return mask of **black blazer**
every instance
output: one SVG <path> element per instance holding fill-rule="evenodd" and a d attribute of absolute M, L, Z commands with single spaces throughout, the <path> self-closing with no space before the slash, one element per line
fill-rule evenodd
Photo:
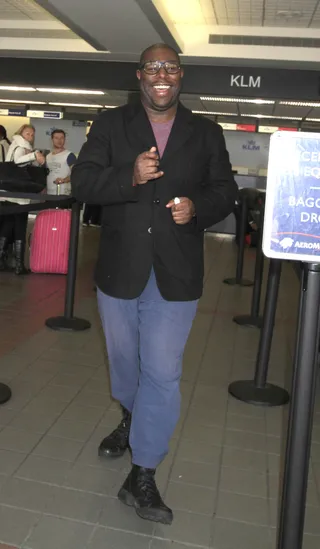
<path fill-rule="evenodd" d="M 171 301 L 185 301 L 198 299 L 201 295 L 203 284 L 203 230 L 225 218 L 234 208 L 237 192 L 221 127 L 208 119 L 193 114 L 180 104 L 159 168 L 165 174 L 156 181 L 134 187 L 133 182 L 134 163 L 138 155 L 156 145 L 155 137 L 144 108 L 140 102 L 103 112 L 92 126 L 87 141 L 83 146 L 71 175 L 72 193 L 80 202 L 103 205 L 100 247 L 96 270 L 96 284 L 105 293 L 117 298 L 130 299 L 138 297 L 144 289 L 153 265 L 160 292 L 165 299 Z M 195 203 L 196 217 L 187 225 L 178 225 L 174 223 L 170 209 L 165 205 L 176 196 L 186 196 Z"/>

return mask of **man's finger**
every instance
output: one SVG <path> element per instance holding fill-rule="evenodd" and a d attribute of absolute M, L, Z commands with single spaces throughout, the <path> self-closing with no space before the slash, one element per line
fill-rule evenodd
<path fill-rule="evenodd" d="M 184 214 L 179 216 L 173 215 L 174 222 L 175 221 L 180 221 L 184 219 L 187 219 L 188 217 L 188 216 Z"/>
<path fill-rule="evenodd" d="M 159 164 L 158 160 L 154 159 L 145 159 L 145 160 L 141 166 L 141 168 L 158 166 Z"/>
<path fill-rule="evenodd" d="M 165 174 L 164 173 L 163 171 L 159 171 L 153 174 L 149 174 L 151 175 L 147 178 L 150 179 L 156 179 L 161 177 Z"/>
<path fill-rule="evenodd" d="M 148 167 L 143 170 L 141 170 L 143 174 L 143 175 L 147 175 L 151 173 L 155 173 L 159 171 L 158 166 L 150 166 Z"/>
<path fill-rule="evenodd" d="M 158 155 L 156 147 L 152 147 L 150 150 L 143 153 L 142 152 L 142 156 L 146 157 L 147 158 L 158 158 Z"/>

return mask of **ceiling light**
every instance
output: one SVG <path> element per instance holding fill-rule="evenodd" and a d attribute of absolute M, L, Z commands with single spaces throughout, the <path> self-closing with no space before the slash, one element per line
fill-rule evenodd
<path fill-rule="evenodd" d="M 320 122 L 320 118 L 306 118 L 305 121 L 312 122 Z"/>
<path fill-rule="evenodd" d="M 36 89 L 32 87 L 28 87 L 12 86 L 0 85 L 0 90 L 13 91 L 36 91 Z"/>
<path fill-rule="evenodd" d="M 174 2 L 171 0 L 152 0 L 158 12 L 163 16 L 165 14 L 169 20 L 167 23 L 197 25 L 206 24 L 203 10 L 198 0 L 175 0 Z"/>
<path fill-rule="evenodd" d="M 219 97 L 204 96 L 199 98 L 201 99 L 199 100 L 206 101 L 228 102 L 237 103 L 243 103 L 262 104 L 260 105 L 266 104 L 271 105 L 276 104 L 274 100 L 255 99 L 241 98 Z"/>
<path fill-rule="evenodd" d="M 104 109 L 105 108 L 109 109 L 116 108 L 118 107 L 115 105 L 104 105 Z"/>
<path fill-rule="evenodd" d="M 67 107 L 72 107 L 91 108 L 97 108 L 95 109 L 103 108 L 103 105 L 97 104 L 88 104 L 70 103 L 51 102 L 49 102 L 48 105 Z"/>
<path fill-rule="evenodd" d="M 6 103 L 23 104 L 47 104 L 46 102 L 40 101 L 34 101 L 26 99 L 22 100 L 2 99 L 0 99 L 1 104 L 2 103 Z"/>
<path fill-rule="evenodd" d="M 282 10 L 278 10 L 276 13 L 276 17 L 283 18 L 298 18 L 302 17 L 303 13 L 302 11 L 298 10 L 289 10 L 291 9 L 285 10 L 286 9 Z"/>
<path fill-rule="evenodd" d="M 105 92 L 98 90 L 88 90 L 60 88 L 35 88 L 40 92 L 56 93 L 69 94 L 90 95 L 103 95 L 106 93 Z"/>
<path fill-rule="evenodd" d="M 298 107 L 310 107 L 319 108 L 320 106 L 320 102 L 307 102 L 289 101 L 280 101 L 279 103 L 280 105 L 284 105 Z"/>
<path fill-rule="evenodd" d="M 261 114 L 241 114 L 242 117 L 264 118 L 269 119 L 274 119 L 279 120 L 277 119 L 286 120 L 301 120 L 301 116 L 299 117 L 282 116 L 278 116 Z"/>
<path fill-rule="evenodd" d="M 192 113 L 198 114 L 211 115 L 229 116 L 238 116 L 238 114 L 236 113 L 232 113 L 216 112 L 201 110 L 192 110 Z"/>

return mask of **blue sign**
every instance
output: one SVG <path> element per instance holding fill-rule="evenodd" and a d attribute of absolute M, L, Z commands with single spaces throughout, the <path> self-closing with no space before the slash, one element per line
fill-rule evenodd
<path fill-rule="evenodd" d="M 263 251 L 266 257 L 311 262 L 320 262 L 320 133 L 292 132 L 277 132 L 271 135 L 266 195 L 266 204 L 263 240 Z"/>
<path fill-rule="evenodd" d="M 20 116 L 24 117 L 26 114 L 26 110 L 24 109 L 8 109 L 8 116 Z"/>
<path fill-rule="evenodd" d="M 62 118 L 61 117 L 61 112 L 45 111 L 44 110 L 43 117 L 43 118 L 58 119 Z"/>

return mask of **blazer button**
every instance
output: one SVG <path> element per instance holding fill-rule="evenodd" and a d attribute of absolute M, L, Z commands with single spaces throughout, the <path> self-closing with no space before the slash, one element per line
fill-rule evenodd
<path fill-rule="evenodd" d="M 155 205 L 156 204 L 159 205 L 160 203 L 160 199 L 158 198 L 153 201 Z"/>
<path fill-rule="evenodd" d="M 148 229 L 148 233 L 151 234 L 152 233 L 152 229 L 150 226 Z"/>

